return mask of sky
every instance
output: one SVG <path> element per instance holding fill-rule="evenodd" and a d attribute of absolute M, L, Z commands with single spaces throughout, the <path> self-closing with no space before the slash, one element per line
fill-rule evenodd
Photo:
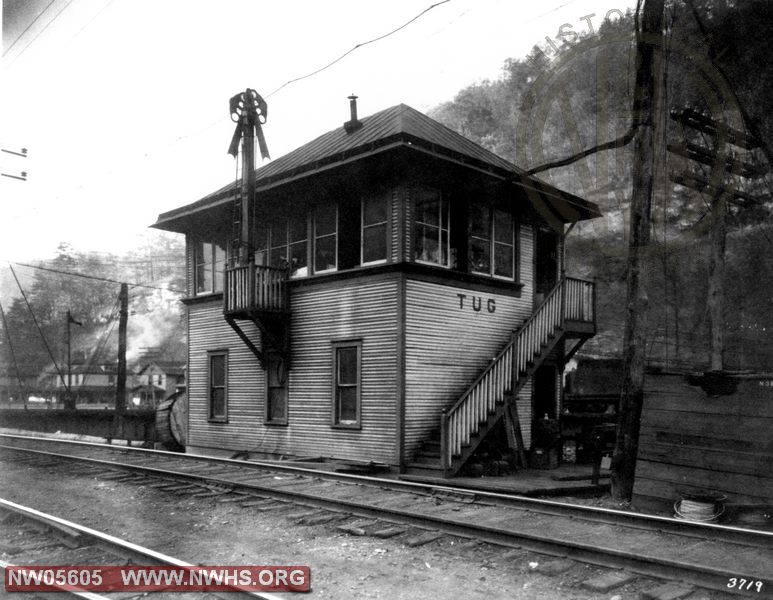
<path fill-rule="evenodd" d="M 3 0 L 3 57 L 0 69 L 0 148 L 16 151 L 27 147 L 27 159 L 0 151 L 0 173 L 28 172 L 26 181 L 0 176 L 0 262 L 51 259 L 61 241 L 80 251 L 122 252 L 138 246 L 159 213 L 196 201 L 235 178 L 235 160 L 226 153 L 234 128 L 228 113 L 229 97 L 253 87 L 268 101 L 268 119 L 264 131 L 273 159 L 349 120 L 348 95 L 357 93 L 360 117 L 402 102 L 425 112 L 474 82 L 498 78 L 506 58 L 523 58 L 536 43 L 550 51 L 550 43 L 560 43 L 559 27 L 582 34 L 599 25 L 609 10 L 625 11 L 628 5 L 597 0 L 545 0 L 536 3 L 517 0 L 326 0 L 219 0 Z M 390 36 L 362 46 L 321 72 L 282 87 L 286 82 L 320 69 L 357 45 L 390 32 L 426 11 L 423 15 Z"/>

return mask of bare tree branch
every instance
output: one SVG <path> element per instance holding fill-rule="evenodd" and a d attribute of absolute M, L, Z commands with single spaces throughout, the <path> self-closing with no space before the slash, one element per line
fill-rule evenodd
<path fill-rule="evenodd" d="M 619 148 L 625 146 L 633 140 L 638 126 L 638 122 L 631 125 L 624 135 L 614 140 L 589 148 L 566 158 L 550 162 L 527 170 L 525 175 L 531 175 L 551 169 L 568 165 L 578 161 L 585 157 L 598 152 Z"/>

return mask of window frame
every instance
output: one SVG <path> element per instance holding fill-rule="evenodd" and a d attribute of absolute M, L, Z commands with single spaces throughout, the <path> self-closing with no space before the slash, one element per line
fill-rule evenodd
<path fill-rule="evenodd" d="M 270 384 L 270 370 L 272 366 L 272 359 L 279 359 L 280 365 L 284 365 L 285 361 L 278 352 L 269 352 L 266 356 L 265 387 L 264 417 L 263 421 L 264 425 L 271 426 L 287 426 L 289 422 L 289 371 L 285 368 L 285 376 L 284 385 L 279 389 L 284 389 L 284 417 L 281 419 L 272 419 L 270 415 L 270 391 L 272 387 Z"/>
<path fill-rule="evenodd" d="M 314 209 L 312 215 L 312 221 L 311 225 L 313 242 L 311 250 L 311 265 L 310 274 L 322 274 L 336 272 L 338 271 L 338 257 L 340 228 L 339 217 L 339 208 L 337 203 L 329 203 L 318 206 Z M 317 253 L 317 244 L 319 239 L 332 237 L 335 239 L 335 251 L 334 249 L 335 265 L 333 268 L 318 270 L 316 265 Z M 335 213 L 335 227 L 334 232 L 320 235 L 317 234 L 318 214 L 321 211 L 328 210 L 332 208 Z"/>
<path fill-rule="evenodd" d="M 471 258 L 468 254 L 468 272 L 473 274 L 505 281 L 512 281 L 517 282 L 519 278 L 518 257 L 518 221 L 513 213 L 502 208 L 484 203 L 472 201 L 468 207 L 468 232 L 467 237 L 468 253 L 471 251 L 473 239 L 488 241 L 489 263 L 489 272 L 474 269 Z M 495 220 L 496 211 L 504 212 L 511 218 L 512 226 L 511 243 L 499 242 L 496 237 Z M 512 276 L 496 275 L 496 250 L 498 245 L 511 247 L 512 269 Z M 475 205 L 483 208 L 487 218 L 487 238 L 473 235 L 472 230 L 471 212 Z"/>
<path fill-rule="evenodd" d="M 331 380 L 332 386 L 331 427 L 338 429 L 342 429 L 357 430 L 361 429 L 362 407 L 362 340 L 346 340 L 334 341 L 331 343 L 332 351 L 332 363 Z M 355 398 L 356 404 L 355 408 L 356 418 L 351 421 L 342 421 L 339 416 L 340 410 L 339 382 L 338 380 L 339 368 L 338 351 L 345 348 L 355 348 L 357 361 L 356 370 L 356 393 Z"/>
<path fill-rule="evenodd" d="M 451 269 L 451 247 L 450 243 L 451 235 L 451 218 L 450 203 L 443 192 L 439 189 L 421 186 L 413 187 L 411 203 L 412 207 L 412 232 L 413 236 L 412 245 L 412 258 L 415 263 L 435 266 L 448 269 Z M 438 262 L 420 259 L 416 256 L 417 250 L 416 244 L 419 238 L 417 231 L 418 225 L 437 229 L 438 233 L 438 240 L 441 260 Z M 438 196 L 440 202 L 440 206 L 437 225 L 419 221 L 416 209 L 416 196 L 420 193 L 425 193 L 430 191 Z M 443 251 L 443 231 L 446 235 L 445 253 L 446 261 L 442 263 Z M 444 211 L 446 227 L 443 227 L 444 219 Z"/>
<path fill-rule="evenodd" d="M 225 285 L 225 272 L 227 259 L 225 247 L 215 242 L 210 242 L 202 240 L 193 240 L 193 292 L 194 296 L 203 296 L 223 293 Z M 212 286 L 208 289 L 199 289 L 200 285 L 200 266 L 204 267 L 205 271 L 209 271 L 212 281 Z M 222 264 L 222 269 L 218 272 L 218 250 L 222 253 L 222 260 L 219 264 Z M 199 261 L 200 254 L 199 249 L 203 257 L 203 262 Z"/>
<path fill-rule="evenodd" d="M 211 350 L 207 352 L 207 418 L 208 422 L 217 423 L 228 423 L 228 372 L 229 354 L 227 349 L 219 349 L 217 350 Z M 213 415 L 213 386 L 212 377 L 213 373 L 212 364 L 212 360 L 218 357 L 223 357 L 223 385 L 218 387 L 222 387 L 224 400 L 223 405 L 223 415 Z"/>
<path fill-rule="evenodd" d="M 361 196 L 360 205 L 360 266 L 367 266 L 388 263 L 390 251 L 389 236 L 390 238 L 390 230 L 389 226 L 390 222 L 391 194 L 380 194 L 372 196 Z M 385 253 L 384 258 L 366 262 L 364 259 L 365 251 L 365 230 L 369 228 L 375 228 L 384 225 L 384 231 Z M 370 200 L 381 199 L 385 208 L 385 220 L 367 224 L 365 224 L 365 203 Z"/>

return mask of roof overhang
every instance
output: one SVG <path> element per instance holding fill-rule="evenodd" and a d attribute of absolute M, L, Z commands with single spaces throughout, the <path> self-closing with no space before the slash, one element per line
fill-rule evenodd
<path fill-rule="evenodd" d="M 534 177 L 528 176 L 518 169 L 505 169 L 465 155 L 405 133 L 401 133 L 335 155 L 266 177 L 261 177 L 261 169 L 256 170 L 256 193 L 266 192 L 311 176 L 342 167 L 355 161 L 401 149 L 407 149 L 473 170 L 505 183 L 510 184 L 525 194 L 535 211 L 550 222 L 568 223 L 600 217 L 601 213 L 597 205 L 571 193 L 561 190 Z M 195 202 L 160 214 L 154 228 L 182 233 L 188 233 L 198 228 L 196 224 L 212 223 L 211 217 L 233 201 L 237 183 L 232 183 Z"/>

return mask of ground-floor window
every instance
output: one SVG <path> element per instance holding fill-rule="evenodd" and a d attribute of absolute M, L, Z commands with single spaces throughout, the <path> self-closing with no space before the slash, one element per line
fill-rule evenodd
<path fill-rule="evenodd" d="M 268 424 L 287 424 L 288 420 L 288 408 L 287 375 L 286 364 L 282 358 L 278 353 L 273 352 L 268 354 L 267 361 L 267 371 L 266 378 L 267 386 L 265 416 L 265 422 Z"/>
<path fill-rule="evenodd" d="M 208 416 L 209 420 L 225 422 L 227 419 L 227 386 L 228 358 L 227 351 L 213 351 L 208 354 L 208 404 L 209 402 Z"/>
<path fill-rule="evenodd" d="M 361 341 L 348 341 L 346 342 L 334 342 L 333 347 L 333 426 L 359 428 L 361 412 Z"/>

